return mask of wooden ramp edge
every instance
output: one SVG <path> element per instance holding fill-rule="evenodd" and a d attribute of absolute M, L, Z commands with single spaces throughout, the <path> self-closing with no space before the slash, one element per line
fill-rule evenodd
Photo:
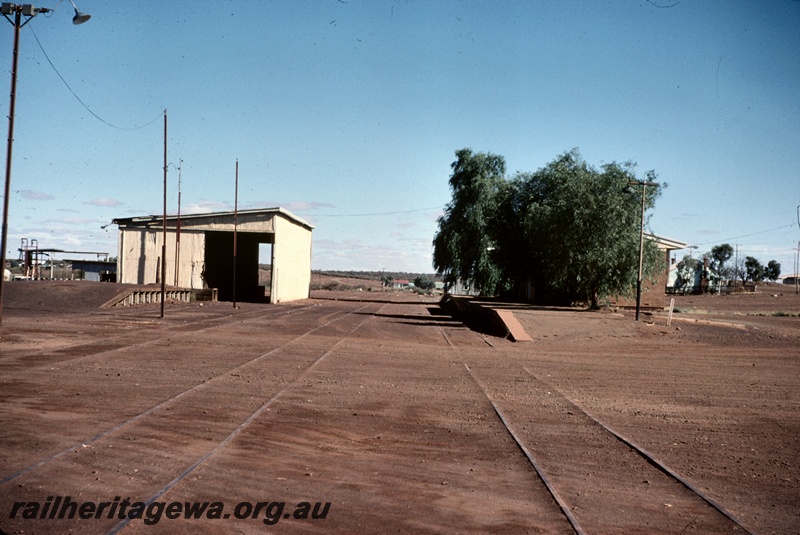
<path fill-rule="evenodd" d="M 157 303 L 161 303 L 161 290 L 153 288 L 134 288 L 124 290 L 108 301 L 100 306 L 100 308 L 106 308 L 132 306 Z M 217 293 L 217 289 L 197 289 L 175 288 L 169 288 L 165 290 L 165 299 L 171 301 L 189 302 L 200 301 L 217 301 L 218 297 Z"/>
<path fill-rule="evenodd" d="M 455 296 L 448 294 L 441 299 L 439 306 L 453 317 L 463 322 L 472 329 L 483 333 L 510 339 L 514 342 L 533 342 L 533 340 L 520 323 L 511 310 L 493 306 L 492 302 L 480 301 L 470 296 Z"/>
<path fill-rule="evenodd" d="M 511 340 L 515 342 L 532 342 L 533 340 L 518 320 L 510 310 L 496 309 L 492 309 L 494 312 L 507 328 Z"/>

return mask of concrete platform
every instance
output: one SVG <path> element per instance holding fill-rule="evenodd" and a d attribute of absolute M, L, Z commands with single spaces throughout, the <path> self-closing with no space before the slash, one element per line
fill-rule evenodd
<path fill-rule="evenodd" d="M 502 309 L 491 309 L 505 325 L 508 331 L 508 337 L 515 342 L 532 342 L 533 340 L 511 311 Z"/>
<path fill-rule="evenodd" d="M 515 342 L 532 342 L 533 340 L 514 315 L 512 311 L 506 308 L 507 304 L 495 303 L 488 301 L 482 301 L 470 296 L 457 296 L 447 295 L 440 301 L 440 307 L 455 318 L 462 321 L 474 330 L 510 339 Z"/>

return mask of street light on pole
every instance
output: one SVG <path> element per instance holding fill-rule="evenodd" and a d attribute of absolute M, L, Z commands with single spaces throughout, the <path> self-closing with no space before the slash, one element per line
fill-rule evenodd
<path fill-rule="evenodd" d="M 49 12 L 53 10 L 46 8 L 37 8 L 30 4 L 18 4 L 3 2 L 0 6 L 0 12 L 14 27 L 14 42 L 11 77 L 11 84 L 7 146 L 7 154 L 5 176 L 2 227 L 2 236 L 0 240 L 0 270 L 4 271 L 0 281 L 0 323 L 2 320 L 2 309 L 3 287 L 5 276 L 5 270 L 7 243 L 8 218 L 12 161 L 17 79 L 20 29 L 28 23 L 36 14 Z M 90 15 L 78 11 L 73 1 L 69 0 L 75 9 L 75 15 L 73 19 L 73 24 L 81 24 L 89 20 Z M 9 16 L 13 14 L 13 19 Z"/>
<path fill-rule="evenodd" d="M 83 23 L 87 21 L 91 18 L 91 15 L 84 13 L 79 11 L 75 4 L 73 0 L 70 0 L 70 2 L 74 8 L 75 14 L 73 18 L 73 24 L 78 25 Z"/>
<path fill-rule="evenodd" d="M 644 227 L 646 204 L 646 190 L 647 186 L 657 187 L 659 184 L 655 182 L 643 180 L 630 180 L 628 186 L 641 186 L 642 190 L 641 197 L 641 209 L 640 232 L 639 259 L 638 263 L 637 284 L 636 311 L 635 320 L 639 322 L 641 303 L 641 291 L 643 271 L 644 241 Z"/>

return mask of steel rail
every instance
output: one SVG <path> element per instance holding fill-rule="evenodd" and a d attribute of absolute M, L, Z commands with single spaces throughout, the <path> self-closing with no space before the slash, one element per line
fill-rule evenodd
<path fill-rule="evenodd" d="M 313 308 L 313 305 L 306 305 L 287 312 L 279 311 L 274 314 L 264 314 L 265 310 L 259 310 L 243 312 L 234 316 L 215 316 L 180 324 L 181 331 L 175 331 L 175 325 L 166 325 L 155 331 L 156 336 L 145 341 L 129 343 L 121 346 L 89 353 L 73 358 L 61 360 L 60 362 L 74 362 L 95 356 L 127 349 L 142 347 L 153 344 L 170 336 L 184 337 L 188 335 L 237 323 L 245 323 L 252 321 L 289 316 Z M 54 353 L 79 347 L 89 345 L 85 343 L 77 343 L 53 349 L 44 349 L 22 355 L 23 358 L 40 355 L 50 352 Z M 19 354 L 0 359 L 0 363 L 12 361 L 20 358 Z M 202 327 L 197 329 L 185 330 L 185 327 L 200 325 L 213 322 L 217 324 Z M 124 338 L 131 333 L 119 334 L 111 340 Z M 104 338 L 103 343 L 108 345 L 109 338 Z M 251 318 L 242 318 L 242 316 L 255 316 Z M 26 368 L 30 370 L 35 368 Z"/>
<path fill-rule="evenodd" d="M 194 385 L 163 401 L 133 416 L 118 424 L 111 427 L 92 437 L 74 444 L 50 456 L 0 479 L 0 485 L 7 483 L 35 469 L 51 462 L 77 449 L 93 444 L 126 427 L 160 409 L 167 407 L 181 398 L 193 392 L 206 387 L 212 382 L 222 377 L 226 376 L 244 367 L 265 359 L 289 345 L 310 335 L 315 332 L 359 311 L 367 307 L 370 302 L 352 311 L 345 313 L 294 338 L 256 357 L 222 372 L 213 377 Z"/>
<path fill-rule="evenodd" d="M 556 392 L 576 409 L 581 412 L 591 420 L 624 444 L 632 449 L 650 464 L 668 476 L 680 483 L 703 500 L 709 505 L 734 523 L 750 535 L 756 534 L 747 527 L 734 515 L 713 499 L 707 495 L 682 476 L 668 467 L 639 445 L 602 422 L 555 387 L 538 377 L 529 370 L 523 366 L 524 370 L 535 379 L 549 388 Z"/>
<path fill-rule="evenodd" d="M 346 339 L 370 320 L 384 307 L 392 301 L 383 302 L 379 309 L 365 318 L 347 333 L 339 338 L 328 350 L 309 365 L 291 382 L 265 402 L 227 436 L 212 449 L 202 456 L 152 496 L 143 502 L 147 506 L 162 497 L 204 463 L 219 452 L 253 422 L 288 390 L 293 387 L 314 368 L 324 360 Z M 107 535 L 115 535 L 127 526 L 134 518 L 127 517 L 107 532 Z M 351 314 L 377 302 L 373 301 L 362 306 L 355 310 Z"/>
<path fill-rule="evenodd" d="M 586 535 L 586 533 L 572 514 L 568 506 L 549 479 L 534 457 L 513 430 L 502 412 L 494 402 L 486 391 L 483 385 L 466 363 L 463 363 L 469 374 L 493 408 L 496 414 L 505 428 L 534 469 L 547 490 L 553 498 L 577 535 Z"/>
<path fill-rule="evenodd" d="M 601 421 L 549 383 L 539 378 L 526 367 L 522 366 L 523 370 L 537 381 L 554 391 L 571 405 L 621 442 L 633 450 L 655 468 L 679 483 L 733 523 L 750 535 L 756 535 L 753 531 L 744 525 L 742 521 L 712 498 L 704 493 L 684 477 L 668 467 L 643 448 L 628 438 L 619 433 Z M 467 364 L 463 363 L 465 367 L 486 398 L 491 404 L 497 415 L 518 446 L 528 459 L 547 488 L 557 502 L 577 533 L 582 534 L 584 533 L 573 517 L 568 508 L 549 481 L 547 477 L 519 437 L 513 431 L 503 413 L 490 397 L 481 383 Z M 445 337 L 449 345 L 455 349 L 449 338 Z"/>

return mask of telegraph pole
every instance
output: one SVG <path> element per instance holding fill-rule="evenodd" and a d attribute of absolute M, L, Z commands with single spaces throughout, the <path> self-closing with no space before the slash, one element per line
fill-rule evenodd
<path fill-rule="evenodd" d="M 640 231 L 639 258 L 638 262 L 637 283 L 636 305 L 635 320 L 639 322 L 640 316 L 642 282 L 643 274 L 644 240 L 644 231 L 646 204 L 646 190 L 647 186 L 656 187 L 660 185 L 656 182 L 643 180 L 629 180 L 629 187 L 634 186 L 641 186 L 641 208 Z"/>
<path fill-rule="evenodd" d="M 794 272 L 795 286 L 796 294 L 800 293 L 800 275 L 797 273 L 800 269 L 800 240 L 797 244 L 797 249 L 795 257 L 795 267 Z"/>
<path fill-rule="evenodd" d="M 161 297 L 160 318 L 164 318 L 165 312 L 165 294 L 166 258 L 167 219 L 167 174 L 168 170 L 167 155 L 167 111 L 165 108 L 164 113 L 164 156 L 163 179 L 163 208 L 162 233 L 163 237 L 161 261 Z"/>
<path fill-rule="evenodd" d="M 233 252 L 233 308 L 236 308 L 236 268 L 237 246 L 237 237 L 238 215 L 238 173 L 239 167 L 237 158 L 236 162 L 235 181 L 235 193 L 234 216 Z"/>
<path fill-rule="evenodd" d="M 178 180 L 178 201 L 176 229 L 176 246 L 175 269 L 175 278 L 174 287 L 179 288 L 180 245 L 180 228 L 181 222 L 180 218 L 181 212 L 180 213 L 181 205 L 181 184 L 182 160 L 179 160 L 178 173 L 179 171 Z"/>

